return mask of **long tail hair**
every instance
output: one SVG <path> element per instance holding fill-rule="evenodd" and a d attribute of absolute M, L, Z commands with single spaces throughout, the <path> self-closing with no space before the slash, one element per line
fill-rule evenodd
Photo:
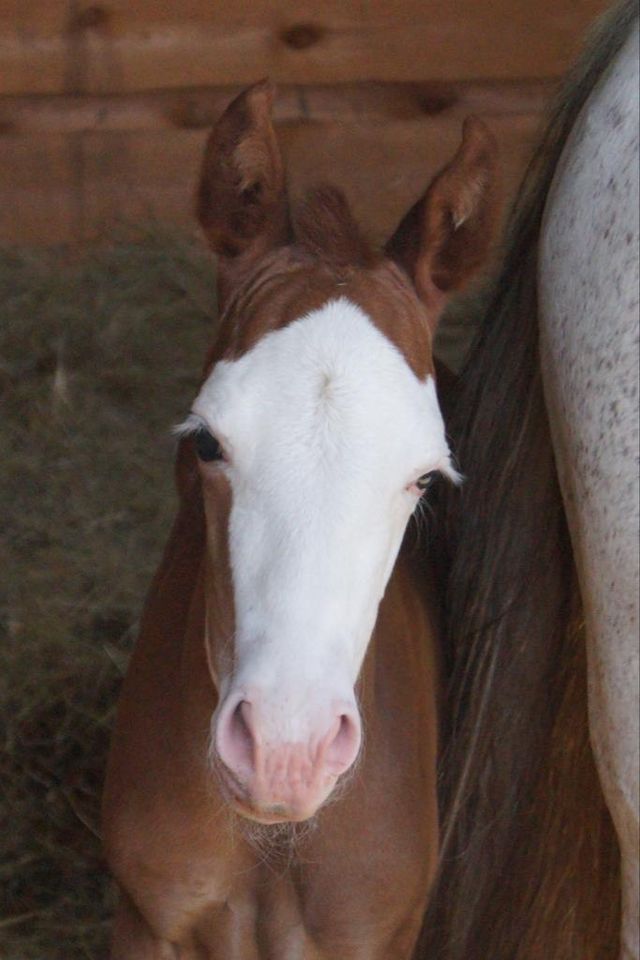
<path fill-rule="evenodd" d="M 537 246 L 546 197 L 565 141 L 591 90 L 624 42 L 637 11 L 637 0 L 624 0 L 601 21 L 557 101 L 541 143 L 529 167 L 508 229 L 502 268 L 483 311 L 477 340 L 470 354 L 453 407 L 450 431 L 467 481 L 448 508 L 448 570 L 445 657 L 448 693 L 441 767 L 443 840 L 441 868 L 418 955 L 426 960 L 616 960 L 619 949 L 620 892 L 618 847 L 595 770 L 588 733 L 585 637 L 571 545 L 557 477 L 540 374 L 536 285 Z"/>

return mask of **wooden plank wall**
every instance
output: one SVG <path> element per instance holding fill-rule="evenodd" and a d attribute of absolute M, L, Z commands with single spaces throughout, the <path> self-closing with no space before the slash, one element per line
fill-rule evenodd
<path fill-rule="evenodd" d="M 155 217 L 182 225 L 190 221 L 194 180 L 207 128 L 234 90 L 267 74 L 280 83 L 276 115 L 294 194 L 313 181 L 330 179 L 343 186 L 370 230 L 381 238 L 456 146 L 462 116 L 472 111 L 486 117 L 501 142 L 507 188 L 512 190 L 528 154 L 551 88 L 573 58 L 587 27 L 606 5 L 602 0 L 401 0 L 238 0 L 224 4 L 216 0 L 109 0 L 94 4 L 73 0 L 0 0 L 0 243 L 77 243 L 94 236 L 115 220 Z"/>

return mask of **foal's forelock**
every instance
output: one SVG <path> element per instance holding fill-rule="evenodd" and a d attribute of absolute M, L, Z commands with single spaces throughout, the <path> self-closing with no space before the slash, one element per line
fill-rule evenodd
<path fill-rule="evenodd" d="M 298 207 L 293 216 L 295 239 L 300 248 L 333 268 L 338 276 L 347 274 L 350 268 L 364 268 L 373 266 L 379 258 L 372 246 L 363 235 L 353 216 L 343 193 L 333 186 L 325 185 L 312 190 Z"/>

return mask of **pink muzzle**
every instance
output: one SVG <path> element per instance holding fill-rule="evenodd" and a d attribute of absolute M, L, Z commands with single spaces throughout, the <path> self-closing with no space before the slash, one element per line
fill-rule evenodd
<path fill-rule="evenodd" d="M 246 699 L 233 691 L 221 706 L 216 725 L 215 746 L 220 763 L 218 769 L 223 784 L 235 808 L 244 816 L 262 822 L 303 821 L 313 816 L 332 791 L 339 777 L 351 767 L 358 755 L 361 739 L 361 721 L 355 704 L 333 703 L 330 710 L 325 710 L 323 720 L 309 726 L 309 733 L 299 739 L 279 734 L 268 706 L 257 693 Z"/>

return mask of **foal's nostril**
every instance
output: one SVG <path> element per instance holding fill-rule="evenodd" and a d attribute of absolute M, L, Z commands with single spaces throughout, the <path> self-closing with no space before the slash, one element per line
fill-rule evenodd
<path fill-rule="evenodd" d="M 360 747 L 361 735 L 361 724 L 357 714 L 343 713 L 338 718 L 333 735 L 328 738 L 325 753 L 325 761 L 333 773 L 340 774 L 350 767 L 356 758 Z"/>
<path fill-rule="evenodd" d="M 242 770 L 253 771 L 255 763 L 255 744 L 252 726 L 252 707 L 248 701 L 242 700 L 237 704 L 235 708 L 223 721 L 219 734 L 218 748 L 222 760 L 231 769 L 239 774 Z"/>

